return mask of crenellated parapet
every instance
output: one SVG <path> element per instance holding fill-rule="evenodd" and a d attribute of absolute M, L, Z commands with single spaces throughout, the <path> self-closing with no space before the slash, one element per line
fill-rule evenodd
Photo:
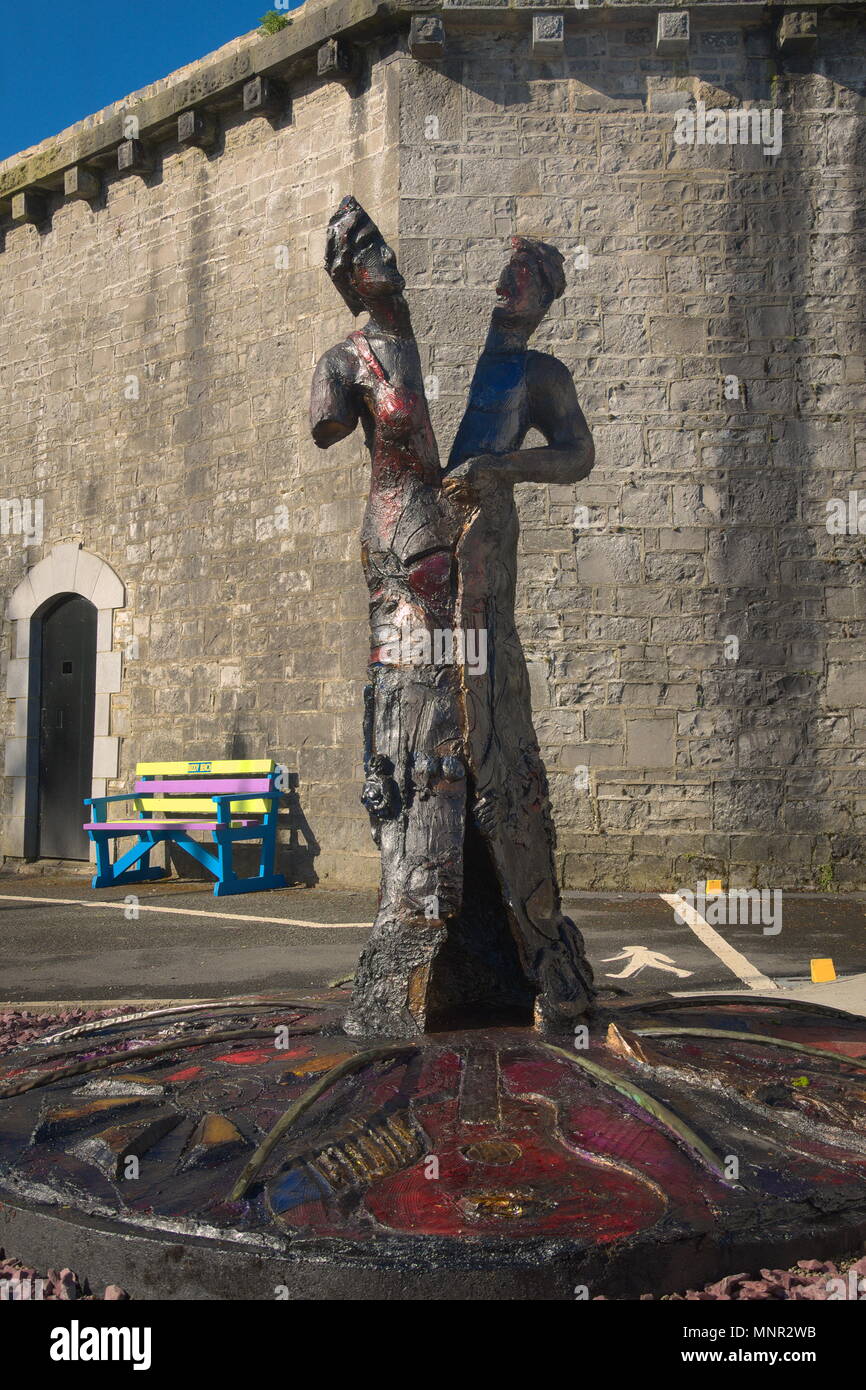
<path fill-rule="evenodd" d="M 196 146 L 208 152 L 218 147 L 220 121 L 239 112 L 281 123 L 291 122 L 291 86 L 311 74 L 320 82 L 340 82 L 361 93 L 369 65 L 384 40 L 393 39 L 418 62 L 435 64 L 447 59 L 449 36 L 474 32 L 525 35 L 528 57 L 556 62 L 567 58 L 567 40 L 602 22 L 632 21 L 646 29 L 646 58 L 664 54 L 675 60 L 688 57 L 694 20 L 750 27 L 773 24 L 780 63 L 812 51 L 820 42 L 821 13 L 866 8 L 861 0 L 817 0 L 808 8 L 768 5 L 748 0 L 731 3 L 701 0 L 677 9 L 662 1 L 574 0 L 572 4 L 539 3 L 535 0 L 446 0 L 445 4 L 413 0 L 308 0 L 283 30 L 271 36 L 246 35 L 171 77 L 147 87 L 27 152 L 0 162 L 0 224 L 47 226 L 55 208 L 65 200 L 97 201 L 107 176 L 150 176 L 159 147 Z"/>

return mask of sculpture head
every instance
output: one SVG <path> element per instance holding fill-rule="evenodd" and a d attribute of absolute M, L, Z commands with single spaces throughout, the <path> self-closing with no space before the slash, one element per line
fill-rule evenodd
<path fill-rule="evenodd" d="M 342 201 L 337 211 L 329 221 L 326 237 L 325 267 L 335 286 L 354 315 L 361 313 L 364 309 L 371 311 L 384 300 L 393 300 L 401 296 L 406 284 L 397 267 L 395 254 L 367 213 L 354 197 L 348 195 Z"/>
<path fill-rule="evenodd" d="M 565 289 L 564 258 L 556 248 L 540 241 L 520 236 L 513 236 L 511 255 L 500 276 L 496 289 L 499 303 L 495 311 L 496 320 L 532 331 L 541 322 L 554 300 L 562 295 Z"/>

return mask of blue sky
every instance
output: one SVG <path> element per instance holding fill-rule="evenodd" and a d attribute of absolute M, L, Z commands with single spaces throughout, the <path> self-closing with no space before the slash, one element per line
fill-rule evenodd
<path fill-rule="evenodd" d="M 0 159 L 32 145 L 135 90 L 204 55 L 233 38 L 258 27 L 260 17 L 270 8 L 279 8 L 275 0 L 123 0 L 70 0 L 65 4 L 35 6 L 24 0 L 0 0 Z"/>

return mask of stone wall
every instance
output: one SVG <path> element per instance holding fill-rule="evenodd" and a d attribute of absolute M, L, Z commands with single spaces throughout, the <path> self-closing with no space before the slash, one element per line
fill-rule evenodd
<path fill-rule="evenodd" d="M 0 361 L 0 495 L 44 499 L 44 545 L 0 536 L 0 588 L 11 594 L 32 564 L 70 540 L 107 561 L 126 586 L 127 605 L 114 615 L 113 648 L 124 653 L 121 687 L 109 706 L 122 784 L 139 758 L 273 755 L 298 775 L 286 836 L 288 869 L 305 881 L 374 883 L 377 863 L 358 797 L 366 618 L 356 539 L 368 481 L 358 439 L 320 455 L 306 437 L 306 398 L 313 361 L 351 322 L 320 267 L 325 221 L 343 193 L 353 190 L 397 244 L 433 390 L 434 425 L 446 456 L 492 307 L 491 287 L 515 231 L 553 240 L 568 256 L 569 287 L 536 340 L 568 363 L 597 442 L 597 467 L 577 488 L 522 487 L 521 628 L 533 675 L 537 728 L 551 778 L 565 886 L 677 888 L 707 877 L 777 886 L 857 882 L 866 732 L 861 534 L 828 534 L 826 502 L 866 488 L 863 319 L 865 25 L 859 6 L 821 10 L 817 46 L 781 51 L 763 6 L 693 6 L 688 49 L 659 54 L 649 5 L 565 14 L 564 47 L 532 52 L 531 14 L 444 9 L 447 55 L 436 63 L 410 56 L 400 6 L 362 35 L 366 77 L 355 86 L 294 74 L 291 119 L 222 112 L 219 144 L 209 152 L 162 141 L 150 176 L 109 174 L 95 203 L 52 197 L 50 222 L 7 228 L 0 263 L 8 330 Z M 675 142 L 676 109 L 698 101 L 725 110 L 744 102 L 782 110 L 783 147 L 775 159 L 750 146 L 687 146 Z"/>
<path fill-rule="evenodd" d="M 215 151 L 161 147 L 152 177 L 109 175 L 101 205 L 66 201 L 53 209 L 50 226 L 8 229 L 0 267 L 7 313 L 0 392 L 0 496 L 38 495 L 44 502 L 44 545 L 25 550 L 18 536 L 0 538 L 3 592 L 11 593 L 34 561 L 58 542 L 73 540 L 106 559 L 127 586 L 127 605 L 114 619 L 114 649 L 123 652 L 122 688 L 111 700 L 111 734 L 120 737 L 120 791 L 140 759 L 273 756 L 297 774 L 299 797 L 287 823 L 291 873 L 305 880 L 334 874 L 372 884 L 378 875 L 375 852 L 359 801 L 366 603 L 356 543 L 365 494 L 366 471 L 361 440 L 325 455 L 310 442 L 306 420 L 309 381 L 316 357 L 352 323 L 321 267 L 327 218 L 348 187 L 375 210 L 388 234 L 396 227 L 396 140 L 388 135 L 388 62 L 378 61 L 362 94 L 311 78 L 294 85 L 291 121 L 230 113 Z M 6 850 L 20 852 L 6 778 Z M 6 736 L 13 739 L 12 712 L 8 701 Z"/>
<path fill-rule="evenodd" d="M 705 877 L 776 884 L 862 881 L 863 769 L 866 756 L 863 572 L 865 536 L 828 535 L 826 502 L 859 487 L 866 511 L 866 389 L 864 385 L 864 189 L 866 30 L 862 13 L 821 21 L 817 49 L 790 57 L 777 50 L 774 27 L 726 9 L 722 16 L 692 11 L 691 42 L 681 59 L 655 53 L 655 19 L 569 23 L 561 58 L 532 56 L 528 34 L 459 33 L 437 71 L 406 61 L 401 68 L 401 243 L 420 334 L 443 390 L 434 421 L 439 439 L 452 439 L 490 311 L 491 293 L 511 232 L 546 238 L 572 256 L 568 288 L 536 342 L 569 364 L 597 443 L 597 467 L 582 486 L 522 488 L 521 630 L 534 675 L 536 724 L 551 777 L 563 881 L 572 888 L 688 886 Z M 752 147 L 678 145 L 673 111 L 702 99 L 708 109 L 749 103 L 782 110 L 783 146 L 776 159 Z M 739 380 L 739 399 L 725 399 L 725 378 Z"/>

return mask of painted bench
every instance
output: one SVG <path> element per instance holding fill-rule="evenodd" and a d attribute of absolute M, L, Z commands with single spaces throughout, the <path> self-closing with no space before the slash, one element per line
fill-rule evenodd
<path fill-rule="evenodd" d="M 161 842 L 170 841 L 179 845 L 216 877 L 214 895 L 221 896 L 285 887 L 285 877 L 274 872 L 278 807 L 283 792 L 276 784 L 281 769 L 271 759 L 138 763 L 133 793 L 87 798 L 83 804 L 94 808 L 84 828 L 95 845 L 97 872 L 91 883 L 96 888 L 158 880 L 169 871 L 149 865 L 150 851 Z M 261 839 L 258 874 L 254 877 L 237 878 L 233 865 L 233 847 L 237 842 Z M 133 801 L 137 819 L 107 820 L 108 803 Z M 110 841 L 137 835 L 137 844 L 112 863 L 110 856 Z M 192 837 L 192 831 L 210 831 L 216 848 L 212 849 Z"/>

